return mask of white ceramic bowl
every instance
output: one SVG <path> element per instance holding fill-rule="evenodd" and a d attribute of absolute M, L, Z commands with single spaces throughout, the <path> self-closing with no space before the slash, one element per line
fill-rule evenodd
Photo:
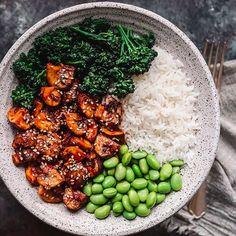
<path fill-rule="evenodd" d="M 214 160 L 219 136 L 219 111 L 217 95 L 211 75 L 205 62 L 198 50 L 185 34 L 170 22 L 154 13 L 134 6 L 116 3 L 92 3 L 79 5 L 59 11 L 45 18 L 33 26 L 21 37 L 17 41 L 12 47 L 4 58 L 0 66 L 0 96 L 1 100 L 0 109 L 0 132 L 1 136 L 0 145 L 0 175 L 11 192 L 20 203 L 37 217 L 49 224 L 59 229 L 81 235 L 124 235 L 144 230 L 159 223 L 172 215 L 187 203 L 196 191 L 207 175 L 211 167 Z M 105 220 L 96 220 L 94 215 L 89 214 L 82 210 L 76 213 L 70 213 L 61 203 L 56 205 L 44 203 L 38 196 L 36 190 L 29 185 L 25 178 L 24 171 L 22 168 L 16 168 L 13 164 L 11 158 L 12 150 L 11 145 L 14 133 L 14 131 L 7 121 L 6 117 L 6 113 L 12 104 L 10 96 L 12 90 L 17 83 L 11 68 L 13 62 L 18 57 L 20 52 L 26 52 L 31 46 L 31 44 L 35 37 L 50 29 L 60 26 L 70 25 L 90 16 L 97 17 L 105 17 L 115 22 L 119 22 L 134 28 L 137 32 L 150 31 L 154 32 L 158 45 L 174 55 L 177 58 L 182 61 L 185 67 L 187 75 L 191 78 L 194 85 L 200 93 L 196 107 L 201 129 L 197 136 L 197 154 L 191 161 L 190 165 L 183 169 L 183 190 L 169 195 L 161 205 L 154 207 L 150 216 L 143 218 L 137 217 L 134 221 L 130 222 L 121 217 L 117 218 L 111 216 Z"/>

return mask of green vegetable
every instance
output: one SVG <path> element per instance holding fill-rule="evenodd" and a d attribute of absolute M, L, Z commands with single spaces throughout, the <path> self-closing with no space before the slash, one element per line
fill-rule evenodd
<path fill-rule="evenodd" d="M 150 192 L 148 196 L 147 195 L 146 204 L 148 208 L 152 208 L 156 203 L 156 193 L 154 192 Z"/>
<path fill-rule="evenodd" d="M 122 203 L 126 211 L 131 212 L 133 211 L 133 208 L 129 200 L 129 197 L 126 195 L 125 194 L 122 198 Z"/>
<path fill-rule="evenodd" d="M 135 159 L 141 159 L 146 157 L 147 156 L 147 152 L 143 151 L 136 151 L 132 153 L 132 157 Z"/>
<path fill-rule="evenodd" d="M 177 173 L 173 175 L 172 176 L 170 180 L 171 187 L 174 191 L 178 191 L 182 189 L 182 178 L 180 174 Z"/>
<path fill-rule="evenodd" d="M 126 68 L 126 72 L 127 71 L 131 74 L 142 74 L 147 71 L 150 67 L 153 60 L 157 55 L 157 53 L 152 49 L 143 43 L 143 42 L 135 40 L 134 34 L 133 33 L 130 29 L 126 29 L 120 25 L 117 26 L 118 30 L 121 36 L 122 44 L 120 53 L 121 57 L 117 60 L 116 65 L 122 68 Z"/>
<path fill-rule="evenodd" d="M 114 213 L 122 213 L 124 210 L 123 204 L 119 201 L 118 201 L 114 203 L 112 209 Z"/>
<path fill-rule="evenodd" d="M 124 179 L 126 175 L 126 169 L 122 164 L 121 162 L 116 168 L 115 174 L 115 178 L 118 180 L 116 181 L 120 181 Z"/>
<path fill-rule="evenodd" d="M 141 202 L 145 202 L 149 193 L 149 192 L 147 188 L 143 188 L 145 189 L 142 189 L 137 192 L 140 200 Z"/>
<path fill-rule="evenodd" d="M 119 152 L 120 156 L 121 156 L 128 152 L 129 150 L 127 145 L 123 144 L 123 146 L 122 144 L 119 150 Z"/>
<path fill-rule="evenodd" d="M 150 178 L 149 174 L 145 174 L 147 175 L 144 175 L 144 178 L 148 180 L 150 179 Z"/>
<path fill-rule="evenodd" d="M 146 179 L 142 178 L 138 178 L 134 180 L 131 185 L 133 185 L 131 186 L 138 190 L 142 189 L 146 187 L 148 183 Z"/>
<path fill-rule="evenodd" d="M 182 167 L 184 165 L 184 161 L 182 160 L 173 160 L 169 162 L 171 163 L 170 164 L 174 167 Z"/>
<path fill-rule="evenodd" d="M 118 157 L 114 157 L 110 158 L 104 161 L 103 164 L 105 168 L 110 169 L 114 168 L 118 165 L 119 161 Z"/>
<path fill-rule="evenodd" d="M 118 192 L 123 194 L 128 192 L 130 188 L 130 183 L 126 181 L 123 181 L 119 183 L 116 185 L 116 188 Z"/>
<path fill-rule="evenodd" d="M 179 173 L 180 171 L 180 167 L 176 166 L 177 167 L 173 167 L 172 170 L 172 175 L 176 174 L 174 173 Z"/>
<path fill-rule="evenodd" d="M 166 196 L 167 195 L 163 194 L 157 193 L 156 198 L 156 204 L 159 204 L 165 200 Z"/>
<path fill-rule="evenodd" d="M 103 205 L 105 206 L 102 206 L 96 209 L 95 211 L 95 215 L 97 219 L 104 219 L 109 216 L 111 209 L 112 208 L 108 205 Z"/>
<path fill-rule="evenodd" d="M 103 188 L 101 184 L 96 183 L 92 185 L 91 189 L 93 194 L 98 194 L 103 192 Z"/>
<path fill-rule="evenodd" d="M 158 171 L 156 170 L 150 170 L 149 173 L 150 180 L 151 180 L 155 181 L 158 180 L 160 175 Z"/>
<path fill-rule="evenodd" d="M 126 152 L 122 157 L 122 164 L 125 166 L 129 165 L 130 162 L 132 158 L 132 156 L 130 152 Z"/>
<path fill-rule="evenodd" d="M 169 163 L 165 163 L 161 168 L 160 173 L 160 180 L 162 181 L 167 179 L 171 176 L 172 172 L 172 167 Z"/>
<path fill-rule="evenodd" d="M 114 177 L 112 176 L 106 176 L 102 184 L 103 188 L 107 189 L 106 188 L 114 187 L 116 185 L 116 181 Z"/>
<path fill-rule="evenodd" d="M 149 169 L 146 159 L 141 159 L 139 162 L 139 166 L 141 171 L 143 174 L 147 174 L 149 170 Z"/>
<path fill-rule="evenodd" d="M 158 194 L 159 193 L 166 194 L 170 192 L 171 190 L 171 186 L 169 182 L 160 182 L 157 187 Z"/>
<path fill-rule="evenodd" d="M 150 180 L 148 182 L 148 189 L 150 192 L 154 192 L 152 191 L 157 192 L 157 184 L 154 182 Z"/>
<path fill-rule="evenodd" d="M 136 218 L 136 214 L 137 213 L 133 212 L 124 211 L 123 213 L 123 217 L 128 220 L 132 220 Z"/>
<path fill-rule="evenodd" d="M 127 167 L 126 170 L 126 175 L 125 179 L 129 182 L 133 182 L 135 178 L 135 175 L 131 167 Z"/>
<path fill-rule="evenodd" d="M 160 164 L 157 160 L 155 156 L 151 154 L 148 154 L 146 158 L 147 162 L 150 167 L 151 168 L 155 170 L 159 170 L 160 168 Z"/>
<path fill-rule="evenodd" d="M 129 190 L 128 194 L 129 200 L 132 206 L 137 207 L 139 205 L 140 201 L 139 197 L 136 191 L 132 189 L 130 190 Z"/>
<path fill-rule="evenodd" d="M 133 164 L 132 167 L 132 169 L 136 177 L 142 177 L 142 174 L 138 165 L 137 164 Z"/>
<path fill-rule="evenodd" d="M 96 205 L 91 202 L 89 202 L 86 206 L 86 211 L 89 213 L 94 213 L 97 208 L 99 208 L 99 205 Z"/>
<path fill-rule="evenodd" d="M 115 172 L 115 168 L 111 169 L 110 168 L 107 172 L 107 175 L 110 176 L 114 176 Z"/>
<path fill-rule="evenodd" d="M 151 209 L 147 208 L 146 204 L 142 203 L 140 204 L 135 208 L 135 212 L 138 216 L 145 217 L 149 215 L 151 211 L 149 210 Z"/>
<path fill-rule="evenodd" d="M 121 201 L 123 196 L 123 194 L 119 193 L 118 192 L 115 196 L 114 198 L 113 196 L 112 203 L 119 201 Z"/>
<path fill-rule="evenodd" d="M 95 194 L 97 195 L 92 195 L 90 196 L 90 200 L 93 204 L 98 205 L 102 205 L 106 203 L 107 202 L 107 198 L 102 194 Z"/>
<path fill-rule="evenodd" d="M 93 182 L 96 183 L 102 183 L 105 177 L 103 174 L 99 174 L 97 177 L 93 178 Z"/>
<path fill-rule="evenodd" d="M 103 190 L 103 194 L 106 198 L 110 198 L 114 197 L 117 193 L 117 190 L 114 188 L 108 188 Z"/>
<path fill-rule="evenodd" d="M 87 196 L 91 196 L 92 194 L 92 183 L 88 183 L 83 187 L 83 191 Z"/>

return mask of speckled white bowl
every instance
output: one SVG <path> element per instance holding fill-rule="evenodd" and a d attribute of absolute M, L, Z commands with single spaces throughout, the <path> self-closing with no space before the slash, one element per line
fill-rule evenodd
<path fill-rule="evenodd" d="M 211 75 L 206 64 L 199 51 L 181 30 L 168 21 L 154 13 L 134 6 L 116 3 L 94 3 L 84 4 L 65 9 L 55 13 L 45 18 L 36 24 L 25 33 L 11 48 L 3 60 L 0 66 L 0 96 L 1 100 L 0 109 L 0 132 L 1 136 L 0 145 L 0 173 L 2 178 L 9 189 L 19 202 L 26 208 L 36 216 L 47 223 L 55 227 L 71 233 L 82 235 L 125 235 L 144 230 L 157 224 L 169 217 L 183 207 L 196 191 L 207 175 L 214 161 L 219 135 L 219 109 L 217 95 Z M 170 194 L 164 203 L 153 208 L 151 215 L 145 218 L 137 217 L 134 221 L 130 222 L 121 217 L 117 218 L 111 216 L 105 220 L 96 220 L 94 216 L 82 210 L 76 213 L 71 213 L 61 204 L 56 205 L 44 203 L 37 195 L 36 190 L 29 185 L 25 178 L 23 169 L 14 167 L 11 158 L 12 150 L 11 145 L 14 133 L 14 131 L 5 118 L 6 112 L 12 104 L 10 97 L 11 91 L 15 87 L 16 83 L 11 67 L 14 60 L 18 57 L 20 52 L 29 50 L 31 44 L 35 37 L 50 29 L 60 26 L 69 25 L 80 21 L 88 16 L 99 17 L 105 17 L 115 22 L 119 22 L 126 25 L 130 26 L 139 32 L 148 31 L 154 32 L 158 45 L 171 53 L 183 62 L 187 73 L 191 78 L 193 83 L 200 93 L 196 108 L 201 129 L 197 136 L 197 144 L 196 148 L 197 154 L 191 161 L 190 166 L 186 166 L 183 171 L 183 190 L 179 192 Z"/>

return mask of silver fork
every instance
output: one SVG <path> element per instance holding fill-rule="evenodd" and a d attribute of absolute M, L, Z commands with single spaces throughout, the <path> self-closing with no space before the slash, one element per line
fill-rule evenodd
<path fill-rule="evenodd" d="M 203 51 L 203 56 L 206 61 L 209 68 L 212 74 L 213 79 L 217 90 L 219 95 L 221 86 L 222 81 L 224 57 L 226 48 L 226 42 L 222 43 L 218 42 L 219 43 L 208 41 L 210 40 L 206 40 Z M 195 219 L 199 219 L 200 218 L 205 214 L 207 209 L 206 196 L 206 189 L 207 185 L 206 180 L 205 180 L 199 189 L 190 201 L 188 207 L 189 212 L 192 214 Z"/>

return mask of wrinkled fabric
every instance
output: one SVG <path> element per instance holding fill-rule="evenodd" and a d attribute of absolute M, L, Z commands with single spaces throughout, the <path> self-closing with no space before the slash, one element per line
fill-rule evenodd
<path fill-rule="evenodd" d="M 188 212 L 186 206 L 173 216 L 161 224 L 162 227 L 166 228 L 169 233 L 174 231 L 182 235 L 199 236 L 235 236 L 236 234 L 236 60 L 225 62 L 224 73 L 220 94 L 221 122 L 221 131 L 218 149 L 216 159 L 207 179 L 207 212 L 201 219 L 195 220 Z"/>

